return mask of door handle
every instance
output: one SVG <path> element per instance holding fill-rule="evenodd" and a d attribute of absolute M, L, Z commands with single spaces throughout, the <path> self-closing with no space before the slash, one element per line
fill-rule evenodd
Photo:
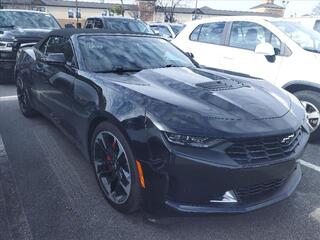
<path fill-rule="evenodd" d="M 234 60 L 234 58 L 232 57 L 222 57 L 226 60 Z"/>

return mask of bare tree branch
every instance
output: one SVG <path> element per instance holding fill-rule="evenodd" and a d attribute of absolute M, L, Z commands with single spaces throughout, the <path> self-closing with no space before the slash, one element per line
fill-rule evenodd
<path fill-rule="evenodd" d="M 320 3 L 319 3 L 313 8 L 312 13 L 314 15 L 320 15 Z"/>
<path fill-rule="evenodd" d="M 175 18 L 174 16 L 176 8 L 177 7 L 185 0 L 157 0 L 156 5 L 157 7 L 161 9 L 164 14 L 165 18 L 165 21 L 171 22 L 175 22 Z"/>

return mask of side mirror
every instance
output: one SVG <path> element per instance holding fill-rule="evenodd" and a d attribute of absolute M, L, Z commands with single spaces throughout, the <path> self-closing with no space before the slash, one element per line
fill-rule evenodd
<path fill-rule="evenodd" d="M 189 52 L 184 53 L 189 57 L 189 58 L 194 59 L 194 57 L 193 53 Z"/>
<path fill-rule="evenodd" d="M 54 65 L 63 65 L 67 62 L 66 61 L 64 53 L 51 53 L 47 55 L 44 59 L 44 60 L 47 64 Z"/>
<path fill-rule="evenodd" d="M 261 43 L 256 47 L 255 52 L 257 54 L 267 56 L 275 56 L 275 52 L 273 46 L 269 43 Z"/>

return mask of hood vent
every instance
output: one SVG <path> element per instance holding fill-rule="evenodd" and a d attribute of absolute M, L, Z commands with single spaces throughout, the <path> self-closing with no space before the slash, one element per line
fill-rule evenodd
<path fill-rule="evenodd" d="M 206 89 L 210 91 L 215 91 L 228 90 L 240 88 L 245 87 L 247 87 L 247 85 L 236 80 L 224 78 L 219 78 L 221 79 L 216 79 L 212 81 L 196 84 L 196 86 L 201 88 Z"/>

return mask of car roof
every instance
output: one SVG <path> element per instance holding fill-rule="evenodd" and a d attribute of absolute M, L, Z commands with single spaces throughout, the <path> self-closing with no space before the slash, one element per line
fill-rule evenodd
<path fill-rule="evenodd" d="M 148 24 L 150 25 L 154 25 L 154 26 L 158 25 L 171 26 L 182 26 L 185 24 L 181 23 L 173 23 L 159 22 L 152 22 Z"/>
<path fill-rule="evenodd" d="M 200 24 L 214 22 L 233 21 L 259 21 L 264 20 L 268 21 L 275 20 L 279 20 L 280 18 L 271 17 L 257 16 L 218 16 L 219 17 L 214 17 L 198 20 L 187 22 L 186 25 L 196 24 Z"/>
<path fill-rule="evenodd" d="M 158 37 L 153 34 L 125 31 L 117 31 L 105 29 L 57 29 L 59 30 L 54 30 L 49 33 L 47 33 L 49 34 L 34 46 L 39 47 L 47 40 L 45 39 L 47 39 L 52 36 L 60 36 L 66 39 L 70 39 L 72 36 L 77 35 L 86 35 L 91 36 L 94 34 L 118 35 L 130 36 L 151 37 Z"/>
<path fill-rule="evenodd" d="M 122 20 L 131 20 L 135 21 L 133 20 L 139 20 L 137 19 L 128 17 L 116 16 L 89 16 L 91 17 L 87 17 L 87 19 L 97 18 L 104 19 L 114 19 L 119 20 L 117 19 Z"/>
<path fill-rule="evenodd" d="M 46 12 L 36 11 L 32 10 L 16 9 L 0 9 L 0 12 L 23 12 L 34 13 L 45 14 L 49 14 Z"/>

